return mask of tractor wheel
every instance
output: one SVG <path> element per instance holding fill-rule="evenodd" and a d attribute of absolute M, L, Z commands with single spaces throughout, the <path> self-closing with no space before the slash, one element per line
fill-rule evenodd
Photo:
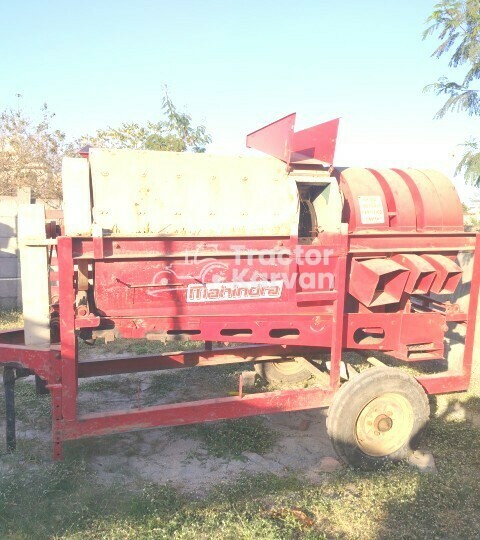
<path fill-rule="evenodd" d="M 430 411 L 428 399 L 421 385 L 411 376 L 397 369 L 378 367 L 367 370 L 342 386 L 335 396 L 328 412 L 327 425 L 328 434 L 338 455 L 349 465 L 368 470 L 377 468 L 388 462 L 396 462 L 406 459 L 418 446 L 422 433 L 429 418 Z"/>
<path fill-rule="evenodd" d="M 302 358 L 292 358 L 290 359 L 281 359 L 274 361 L 257 362 L 254 365 L 255 370 L 260 377 L 270 383 L 277 383 L 281 382 L 288 383 L 296 383 L 308 380 L 313 375 L 305 365 L 305 360 Z"/>

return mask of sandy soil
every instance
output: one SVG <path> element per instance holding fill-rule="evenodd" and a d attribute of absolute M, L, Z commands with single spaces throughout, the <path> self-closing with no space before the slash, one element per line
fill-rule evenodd
<path fill-rule="evenodd" d="M 156 429 L 64 443 L 65 459 L 78 458 L 84 459 L 98 475 L 101 481 L 127 484 L 133 487 L 146 481 L 163 484 L 170 483 L 183 490 L 200 494 L 212 486 L 232 480 L 246 472 L 251 474 L 269 472 L 278 475 L 301 474 L 314 482 L 323 482 L 327 473 L 341 467 L 326 433 L 326 409 L 311 410 L 263 416 L 261 423 L 275 432 L 276 442 L 271 450 L 263 455 L 247 451 L 236 457 L 218 457 L 210 454 L 201 438 L 194 436 L 188 426 Z M 141 406 L 218 396 L 235 390 L 241 368 L 231 368 L 217 374 L 218 368 L 197 368 L 186 370 L 97 378 L 81 381 L 78 402 L 80 412 L 136 408 Z M 44 413 L 40 420 L 19 415 L 17 422 L 17 436 L 19 441 L 30 441 L 41 460 L 51 461 L 49 417 Z M 34 385 L 33 377 L 16 383 Z M 45 403 L 44 409 L 50 398 L 46 396 L 37 398 Z M 0 433 L 4 434 L 4 426 L 0 423 Z"/>

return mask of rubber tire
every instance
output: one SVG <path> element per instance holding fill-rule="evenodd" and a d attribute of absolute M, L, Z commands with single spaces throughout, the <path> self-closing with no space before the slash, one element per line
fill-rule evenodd
<path fill-rule="evenodd" d="M 327 431 L 331 441 L 339 457 L 347 464 L 353 467 L 368 470 L 378 469 L 388 462 L 397 462 L 407 459 L 418 446 L 430 415 L 430 410 L 428 398 L 421 385 L 410 375 L 398 369 L 384 367 L 374 367 L 363 372 L 352 380 L 347 382 L 338 390 L 328 411 L 327 424 Z M 412 407 L 414 418 L 410 438 L 404 445 L 393 453 L 385 456 L 371 456 L 364 453 L 358 445 L 355 434 L 355 428 L 357 420 L 364 407 L 374 399 L 384 393 L 398 393 L 407 399 Z"/>
<path fill-rule="evenodd" d="M 290 374 L 285 373 L 279 370 L 276 365 L 277 362 L 270 361 L 272 362 L 258 362 L 254 364 L 255 371 L 258 375 L 269 383 L 297 383 L 305 381 L 312 377 L 312 373 L 305 366 L 300 366 L 298 371 Z"/>

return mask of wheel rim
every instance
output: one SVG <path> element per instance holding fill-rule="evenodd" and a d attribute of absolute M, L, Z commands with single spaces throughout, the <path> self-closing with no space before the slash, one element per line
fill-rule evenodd
<path fill-rule="evenodd" d="M 301 362 L 295 359 L 291 359 L 278 362 L 272 362 L 272 364 L 281 374 L 286 375 L 293 375 L 305 369 Z"/>
<path fill-rule="evenodd" d="M 365 454 L 376 457 L 389 455 L 395 452 L 405 445 L 410 439 L 414 421 L 413 409 L 410 403 L 403 395 L 395 393 L 387 393 L 373 399 L 363 409 L 357 419 L 355 429 L 355 434 L 358 446 Z"/>

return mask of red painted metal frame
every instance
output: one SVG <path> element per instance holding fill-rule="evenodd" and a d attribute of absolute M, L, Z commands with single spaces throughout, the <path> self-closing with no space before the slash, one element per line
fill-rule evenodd
<path fill-rule="evenodd" d="M 293 113 L 247 135 L 246 144 L 247 148 L 254 148 L 273 156 L 287 163 L 288 167 L 292 164 L 301 165 L 302 163 L 329 166 L 333 164 L 339 124 L 339 118 L 296 132 L 293 132 L 297 113 Z"/>
<path fill-rule="evenodd" d="M 66 350 L 62 379 L 62 409 L 65 413 L 61 422 L 56 422 L 57 431 L 61 431 L 64 439 L 118 432 L 164 425 L 175 425 L 252 415 L 312 408 L 328 405 L 338 385 L 344 326 L 344 306 L 345 292 L 338 292 L 333 303 L 334 315 L 332 321 L 332 328 L 337 346 L 332 347 L 331 355 L 332 365 L 329 388 L 316 388 L 305 390 L 285 390 L 239 397 L 229 397 L 127 411 L 85 415 L 73 418 L 77 384 L 77 374 L 73 368 L 79 362 L 72 360 L 77 358 L 75 338 L 71 332 L 63 332 L 61 339 L 62 357 Z M 112 242 L 93 239 L 93 253 L 84 244 L 90 240 L 71 239 L 59 238 L 58 249 L 60 284 L 60 311 L 62 322 L 67 318 L 70 322 L 75 316 L 73 304 L 74 297 L 72 269 L 75 255 L 95 260 L 128 255 L 141 259 L 150 252 L 155 256 L 169 254 L 178 258 L 181 253 L 194 249 L 198 253 L 198 243 L 168 240 L 169 245 L 158 239 L 152 239 L 155 249 L 148 240 L 118 239 Z M 247 348 L 168 355 L 140 359 L 120 360 L 123 364 L 108 365 L 88 362 L 80 365 L 78 375 L 87 376 L 94 373 L 121 372 L 162 367 L 167 368 L 180 364 L 202 365 L 226 363 L 271 355 L 286 355 L 286 347 L 266 345 Z M 338 279 L 336 283 L 345 285 L 346 261 L 346 236 L 337 263 Z M 264 249 L 264 239 L 250 242 L 249 249 Z M 69 403 L 68 409 L 64 403 L 65 395 Z M 114 250 L 120 250 L 120 254 L 115 254 Z"/>
<path fill-rule="evenodd" d="M 319 348 L 304 348 L 281 344 L 259 345 L 236 348 L 149 356 L 125 359 L 78 362 L 77 338 L 74 330 L 76 326 L 84 327 L 75 313 L 75 260 L 85 256 L 94 259 L 95 253 L 84 249 L 92 239 L 74 239 L 61 236 L 58 240 L 58 253 L 61 329 L 61 344 L 47 349 L 21 346 L 22 334 L 19 330 L 0 333 L 0 362 L 5 365 L 30 369 L 47 381 L 52 396 L 54 459 L 62 458 L 62 440 L 167 425 L 176 425 L 244 416 L 328 406 L 340 381 L 340 366 L 342 349 L 353 345 L 348 329 L 359 317 L 365 325 L 377 324 L 374 319 L 400 321 L 398 313 L 381 313 L 375 314 L 345 313 L 345 305 L 348 262 L 347 249 L 339 250 L 336 271 L 337 290 L 331 301 L 329 343 L 331 350 L 330 384 L 328 388 L 288 390 L 251 395 L 221 398 L 139 409 L 131 411 L 107 412 L 78 416 L 76 406 L 78 378 L 109 374 L 182 367 L 216 365 L 232 362 L 242 362 L 278 356 L 312 353 Z M 417 377 L 419 381 L 428 393 L 462 391 L 468 388 L 471 369 L 480 276 L 480 240 L 476 237 L 474 265 L 468 315 L 464 317 L 467 327 L 464 357 L 461 371 Z M 473 250 L 472 234 L 434 236 L 445 252 L 465 249 Z M 392 247 L 404 251 L 410 247 L 413 240 L 423 251 L 432 240 L 432 236 L 405 235 L 401 247 Z M 369 243 L 359 252 L 358 245 L 367 242 L 367 235 L 349 237 L 350 245 L 356 246 L 356 253 L 368 253 L 380 238 L 368 234 Z M 90 321 L 92 326 L 100 324 L 102 318 L 96 317 Z M 103 248 L 94 250 L 99 255 L 105 257 L 107 251 Z M 462 314 L 457 315 L 456 320 L 462 319 Z M 307 312 L 311 312 L 311 306 L 306 307 Z M 122 240 L 115 240 L 117 247 Z M 124 252 L 115 256 L 124 257 Z"/>
<path fill-rule="evenodd" d="M 96 435 L 110 434 L 161 426 L 174 426 L 263 414 L 267 414 L 323 407 L 327 406 L 330 402 L 335 390 L 331 389 L 310 388 L 298 390 L 286 390 L 255 394 L 171 404 L 130 411 L 118 411 L 107 414 L 102 413 L 83 415 L 76 423 L 64 423 L 63 435 L 65 439 L 74 439 Z"/>
<path fill-rule="evenodd" d="M 180 253 L 198 248 L 202 241 L 122 238 L 97 239 L 60 237 L 58 241 L 58 266 L 61 343 L 48 349 L 21 346 L 21 331 L 0 333 L 0 363 L 8 366 L 29 369 L 47 381 L 52 401 L 54 459 L 61 459 L 63 440 L 168 425 L 174 425 L 328 406 L 340 382 L 340 367 L 342 351 L 346 348 L 384 350 L 386 345 L 368 346 L 353 342 L 352 335 L 357 326 L 375 326 L 383 324 L 389 329 L 401 325 L 404 317 L 426 317 L 433 321 L 464 320 L 467 328 L 463 361 L 461 370 L 417 377 L 428 394 L 467 390 L 470 378 L 480 277 L 480 241 L 471 234 L 398 234 L 340 235 L 323 238 L 324 244 L 334 248 L 335 290 L 323 291 L 310 302 L 299 301 L 296 291 L 289 291 L 285 300 L 287 307 L 283 317 L 301 328 L 318 321 L 316 329 L 328 327 L 324 334 L 317 332 L 317 341 L 307 339 L 301 342 L 282 340 L 242 347 L 79 363 L 76 329 L 101 326 L 112 321 L 138 329 L 138 314 L 125 312 L 114 317 L 98 315 L 81 317 L 75 312 L 75 265 L 78 260 L 147 260 L 162 257 L 178 257 Z M 330 383 L 326 388 L 298 389 L 204 400 L 179 404 L 79 415 L 77 409 L 77 389 L 79 377 L 181 367 L 218 365 L 223 363 L 242 362 L 278 356 L 311 354 L 329 347 L 331 358 Z M 363 256 L 379 251 L 381 245 L 389 245 L 388 252 L 425 252 L 436 245 L 435 253 L 454 254 L 462 250 L 475 251 L 474 265 L 468 314 L 456 314 L 450 318 L 442 314 L 374 313 L 350 312 L 346 306 L 349 266 L 352 255 Z M 174 328 L 186 320 L 193 325 L 205 324 L 201 340 L 218 341 L 220 329 L 229 325 L 223 314 L 213 316 L 172 314 L 162 319 Z M 229 316 L 240 329 L 254 321 L 258 308 L 244 303 L 240 314 L 237 307 Z M 242 239 L 253 251 L 268 248 L 279 239 Z M 149 315 L 144 313 L 147 326 L 158 324 L 158 306 Z M 244 341 L 255 343 L 256 336 L 247 337 L 233 336 L 222 341 Z M 260 319 L 265 320 L 273 314 L 260 313 Z M 130 337 L 138 337 L 132 329 Z"/>

